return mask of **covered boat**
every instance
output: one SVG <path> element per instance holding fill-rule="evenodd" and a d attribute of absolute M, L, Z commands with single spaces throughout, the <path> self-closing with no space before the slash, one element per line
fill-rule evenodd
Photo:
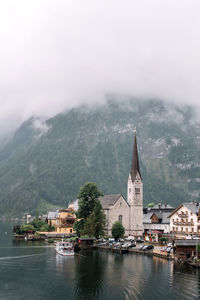
<path fill-rule="evenodd" d="M 62 242 L 57 242 L 56 245 L 55 249 L 57 253 L 63 256 L 73 256 L 74 254 L 74 248 L 72 243 L 71 242 L 61 241 Z"/>

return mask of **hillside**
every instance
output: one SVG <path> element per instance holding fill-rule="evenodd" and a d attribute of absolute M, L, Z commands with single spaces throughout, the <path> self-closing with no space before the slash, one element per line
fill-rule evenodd
<path fill-rule="evenodd" d="M 60 206 L 65 206 L 71 201 L 75 199 L 81 185 L 88 181 L 96 182 L 104 194 L 113 193 L 123 193 L 126 197 L 126 187 L 128 175 L 130 169 L 133 141 L 133 128 L 137 127 L 138 142 L 141 168 L 144 184 L 144 203 L 155 202 L 167 202 L 174 205 L 187 200 L 198 199 L 200 190 L 200 125 L 196 120 L 195 110 L 190 107 L 177 107 L 173 105 L 167 105 L 160 101 L 144 101 L 140 103 L 134 100 L 123 102 L 115 102 L 110 99 L 106 104 L 95 109 L 82 106 L 44 121 L 33 117 L 25 122 L 21 126 L 4 146 L 0 148 L 0 215 L 8 214 L 15 215 L 25 212 L 45 211 L 50 208 Z"/>

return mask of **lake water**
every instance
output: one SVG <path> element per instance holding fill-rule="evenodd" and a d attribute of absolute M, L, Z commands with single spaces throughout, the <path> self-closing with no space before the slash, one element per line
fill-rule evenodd
<path fill-rule="evenodd" d="M 161 300 L 175 299 L 179 300 L 200 299 L 200 271 L 188 267 L 178 266 L 171 262 L 164 260 L 141 255 L 131 254 L 127 254 L 122 256 L 101 251 L 92 251 L 84 252 L 74 257 L 62 257 L 57 254 L 53 247 L 42 247 L 46 244 L 28 243 L 23 241 L 18 243 L 13 240 L 12 235 L 12 225 L 7 221 L 4 222 L 0 221 L 0 299 L 53 299 L 102 299 L 109 300 L 134 299 Z"/>

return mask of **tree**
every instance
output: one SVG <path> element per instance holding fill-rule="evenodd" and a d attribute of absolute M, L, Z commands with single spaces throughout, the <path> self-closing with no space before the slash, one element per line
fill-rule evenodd
<path fill-rule="evenodd" d="M 95 234 L 97 236 L 103 232 L 103 228 L 105 223 L 103 215 L 103 211 L 100 203 L 98 199 L 101 196 L 103 196 L 102 192 L 100 191 L 95 183 L 89 182 L 83 185 L 80 189 L 79 193 L 77 197 L 79 200 L 79 208 L 76 214 L 78 219 L 74 224 L 74 228 L 78 236 L 85 234 L 90 235 L 90 236 Z"/>
<path fill-rule="evenodd" d="M 46 222 L 42 220 L 40 220 L 36 215 L 36 217 L 31 223 L 31 225 L 33 225 L 35 229 L 35 231 L 40 231 L 42 226 L 46 224 Z"/>
<path fill-rule="evenodd" d="M 146 206 L 149 208 L 153 208 L 155 205 L 155 203 L 153 202 L 151 203 L 150 203 Z"/>
<path fill-rule="evenodd" d="M 162 237 L 161 236 L 160 241 L 165 244 L 168 240 L 168 238 L 166 237 Z"/>
<path fill-rule="evenodd" d="M 114 223 L 112 227 L 112 236 L 116 239 L 114 240 L 118 240 L 118 239 L 123 237 L 125 232 L 125 230 L 122 224 L 120 223 L 122 222 L 118 222 L 118 221 Z"/>
<path fill-rule="evenodd" d="M 101 204 L 99 200 L 96 200 L 96 201 L 93 212 L 90 214 L 88 218 L 87 218 L 82 231 L 81 231 L 84 235 L 93 236 L 97 239 L 101 236 L 104 235 L 105 219 L 105 215 L 102 208 Z"/>
<path fill-rule="evenodd" d="M 84 220 L 82 219 L 80 220 L 78 220 L 75 222 L 73 227 L 75 231 L 77 236 L 80 237 L 81 235 L 81 230 L 83 229 L 84 225 Z"/>
<path fill-rule="evenodd" d="M 22 224 L 20 228 L 21 233 L 35 232 L 35 229 L 33 225 L 29 224 Z"/>
<path fill-rule="evenodd" d="M 80 218 L 84 218 L 85 219 L 91 214 L 94 209 L 96 201 L 100 196 L 103 196 L 102 192 L 99 190 L 96 184 L 92 182 L 87 182 L 89 183 L 86 183 L 81 187 L 77 198 L 79 199 L 79 207 L 77 216 Z"/>
<path fill-rule="evenodd" d="M 49 231 L 50 226 L 46 223 L 45 224 L 41 226 L 40 231 L 45 232 Z"/>

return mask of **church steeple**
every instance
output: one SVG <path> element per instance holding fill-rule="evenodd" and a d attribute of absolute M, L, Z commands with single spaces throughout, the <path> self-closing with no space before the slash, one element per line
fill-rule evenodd
<path fill-rule="evenodd" d="M 139 161 L 137 145 L 136 129 L 135 132 L 134 143 L 133 148 L 132 161 L 131 170 L 129 174 L 127 188 L 127 200 L 130 206 L 130 235 L 137 236 L 142 236 L 143 232 L 143 184 L 139 166 Z"/>
<path fill-rule="evenodd" d="M 139 162 L 138 153 L 137 144 L 136 131 L 135 133 L 134 144 L 133 148 L 132 161 L 131 170 L 130 172 L 132 181 L 133 183 L 136 177 L 137 173 L 139 173 L 141 179 L 142 179 L 139 166 Z"/>

